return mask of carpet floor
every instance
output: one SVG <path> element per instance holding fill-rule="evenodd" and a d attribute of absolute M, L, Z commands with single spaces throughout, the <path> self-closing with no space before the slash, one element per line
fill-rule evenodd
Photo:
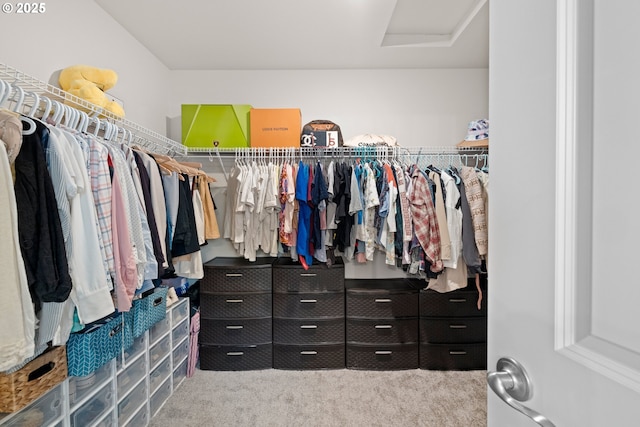
<path fill-rule="evenodd" d="M 387 371 L 332 370 L 322 371 L 297 371 L 275 370 L 228 372 L 204 371 L 197 369 L 194 376 L 185 380 L 150 423 L 150 427 L 201 426 L 259 426 L 286 427 L 290 426 L 329 427 L 413 426 L 438 427 L 486 427 L 486 371 L 429 371 L 425 370 Z"/>

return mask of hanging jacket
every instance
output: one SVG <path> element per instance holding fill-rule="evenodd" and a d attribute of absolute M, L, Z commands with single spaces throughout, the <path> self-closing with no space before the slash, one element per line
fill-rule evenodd
<path fill-rule="evenodd" d="M 36 131 L 30 135 L 24 135 L 21 149 L 15 161 L 15 193 L 19 220 L 18 225 L 21 249 L 24 260 L 31 296 L 38 312 L 42 302 L 62 302 L 67 300 L 72 288 L 64 242 L 53 186 L 46 164 L 45 155 L 41 143 L 43 135 L 49 133 L 44 124 L 36 121 Z"/>

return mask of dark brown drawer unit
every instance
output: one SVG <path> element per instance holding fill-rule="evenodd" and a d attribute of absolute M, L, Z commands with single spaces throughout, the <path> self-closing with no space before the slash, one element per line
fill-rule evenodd
<path fill-rule="evenodd" d="M 200 349 L 200 367 L 204 370 L 246 370 L 267 369 L 273 367 L 272 348 L 272 268 L 273 258 L 259 258 L 252 263 L 240 258 L 219 257 L 205 264 L 205 275 L 201 282 L 200 294 L 201 326 L 199 335 Z"/>
<path fill-rule="evenodd" d="M 405 279 L 353 279 L 345 281 L 346 295 L 346 367 L 352 369 L 386 370 L 415 369 L 419 367 L 419 289 L 423 282 Z"/>
<path fill-rule="evenodd" d="M 483 298 L 481 308 L 477 307 L 478 294 L 474 279 L 469 279 L 467 287 L 450 292 L 441 293 L 431 290 L 421 290 L 420 295 L 420 365 L 421 369 L 440 370 L 483 370 L 487 368 L 486 347 L 487 335 L 486 280 L 484 276 L 481 282 L 483 290 Z"/>
<path fill-rule="evenodd" d="M 345 367 L 345 327 L 344 304 L 344 264 L 341 258 L 337 258 L 335 264 L 328 268 L 325 264 L 313 264 L 308 270 L 287 258 L 278 258 L 273 265 L 273 366 L 277 369 L 307 370 L 316 369 L 340 369 Z"/>

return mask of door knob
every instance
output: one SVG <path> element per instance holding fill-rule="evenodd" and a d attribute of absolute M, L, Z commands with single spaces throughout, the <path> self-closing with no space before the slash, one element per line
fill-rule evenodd
<path fill-rule="evenodd" d="M 541 426 L 546 427 L 555 427 L 555 424 L 551 422 L 548 418 L 520 403 L 528 400 L 532 397 L 533 393 L 532 385 L 530 379 L 523 366 L 518 362 L 511 358 L 500 358 L 497 363 L 497 369 L 495 372 L 491 371 L 487 373 L 487 381 L 491 389 L 506 403 L 513 408 L 527 416 Z"/>

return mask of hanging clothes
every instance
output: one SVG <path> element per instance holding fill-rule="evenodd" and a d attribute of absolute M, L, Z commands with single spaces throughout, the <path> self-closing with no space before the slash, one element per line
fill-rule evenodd
<path fill-rule="evenodd" d="M 24 136 L 20 151 L 15 161 L 15 196 L 19 220 L 18 225 L 21 247 L 33 302 L 38 313 L 43 302 L 65 302 L 72 290 L 72 284 L 64 245 L 64 241 L 52 183 L 46 165 L 46 161 L 41 142 L 43 134 L 49 132 L 43 124 L 36 122 L 37 128 L 33 134 Z"/>
<path fill-rule="evenodd" d="M 412 182 L 412 190 L 409 196 L 409 200 L 411 204 L 411 210 L 416 236 L 431 264 L 431 272 L 437 272 L 441 271 L 443 267 L 441 257 L 440 239 L 439 228 L 432 200 L 432 195 L 425 174 L 416 166 L 413 171 L 411 176 Z"/>
<path fill-rule="evenodd" d="M 465 187 L 465 192 L 470 209 L 474 233 L 474 238 L 480 256 L 486 255 L 488 251 L 488 236 L 485 206 L 483 194 L 483 189 L 474 168 L 466 166 L 461 168 L 461 177 Z"/>
<path fill-rule="evenodd" d="M 300 161 L 298 165 L 298 171 L 296 178 L 295 196 L 298 203 L 298 230 L 296 244 L 296 248 L 298 256 L 304 258 L 299 261 L 305 262 L 307 266 L 312 265 L 313 259 L 313 255 L 310 250 L 311 207 L 309 204 L 309 166 Z"/>
<path fill-rule="evenodd" d="M 2 269 L 4 282 L 2 298 L 0 298 L 0 321 L 6 326 L 0 329 L 0 371 L 5 371 L 13 366 L 21 363 L 34 354 L 35 322 L 35 314 L 33 306 L 24 262 L 21 251 L 18 227 L 19 221 L 11 171 L 11 166 L 4 139 L 9 140 L 13 159 L 18 155 L 19 148 L 22 142 L 18 143 L 6 130 L 14 126 L 18 129 L 18 135 L 22 127 L 19 119 L 9 117 L 4 113 L 0 113 L 0 119 L 3 123 L 5 130 L 0 137 L 0 234 L 5 239 L 4 244 L 0 246 L 0 265 Z"/>

